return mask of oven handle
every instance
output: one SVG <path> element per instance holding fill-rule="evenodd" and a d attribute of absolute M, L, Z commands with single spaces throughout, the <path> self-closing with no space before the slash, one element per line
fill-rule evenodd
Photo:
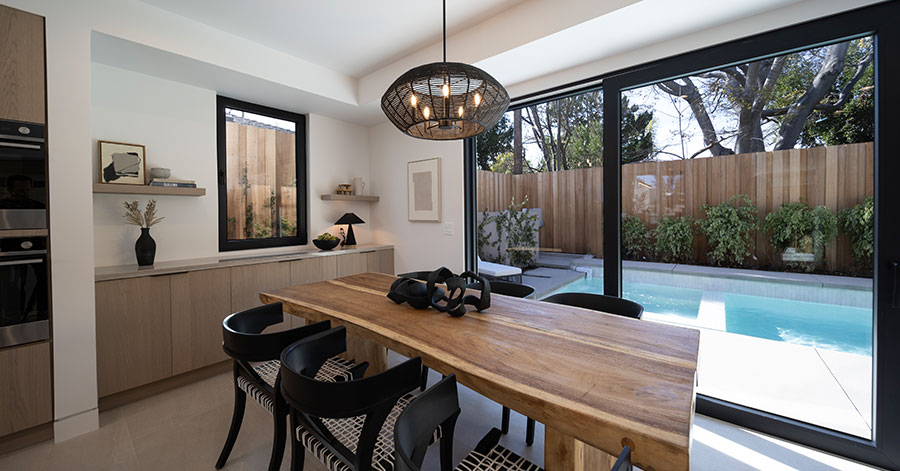
<path fill-rule="evenodd" d="M 22 143 L 8 142 L 0 141 L 0 147 L 6 147 L 19 148 L 37 150 L 41 150 L 42 146 L 35 144 L 28 144 Z"/>
<path fill-rule="evenodd" d="M 8 252 L 0 252 L 0 259 L 13 257 L 17 257 L 33 255 L 43 255 L 47 254 L 47 250 L 24 250 L 26 251 Z"/>
<path fill-rule="evenodd" d="M 21 265 L 41 263 L 45 261 L 40 258 L 36 258 L 32 259 L 28 259 L 15 261 L 10 261 L 0 262 L 0 266 L 10 266 Z"/>

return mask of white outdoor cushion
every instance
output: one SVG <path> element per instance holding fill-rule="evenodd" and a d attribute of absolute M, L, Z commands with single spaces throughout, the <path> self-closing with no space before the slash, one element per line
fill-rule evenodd
<path fill-rule="evenodd" d="M 518 275 L 522 273 L 521 269 L 517 267 L 484 261 L 478 257 L 478 270 L 479 274 L 495 277 L 502 277 Z"/>

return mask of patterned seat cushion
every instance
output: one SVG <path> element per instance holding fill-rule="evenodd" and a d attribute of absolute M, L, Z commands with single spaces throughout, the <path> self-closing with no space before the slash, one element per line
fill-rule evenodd
<path fill-rule="evenodd" d="M 332 357 L 322 366 L 315 376 L 316 380 L 333 382 L 342 381 L 348 381 L 353 379 L 350 370 L 357 365 L 350 361 L 337 357 Z M 237 376 L 237 385 L 259 404 L 271 413 L 274 413 L 274 400 L 270 393 L 254 384 L 254 380 L 241 376 Z M 277 376 L 280 369 L 280 360 L 275 360 L 251 364 L 254 370 L 270 387 L 274 388 Z"/>
<path fill-rule="evenodd" d="M 460 462 L 454 471 L 543 471 L 543 469 L 502 446 L 498 444 L 500 437 L 500 431 L 495 428 L 487 434 L 473 451 Z"/>
<path fill-rule="evenodd" d="M 377 438 L 372 460 L 372 470 L 377 471 L 394 471 L 394 429 L 396 421 L 402 411 L 416 398 L 418 391 L 403 395 L 395 405 L 386 419 Z M 331 471 L 350 471 L 351 467 L 323 444 L 315 434 L 309 432 L 302 426 L 298 426 L 296 430 L 296 439 Z M 322 419 L 323 423 L 330 433 L 352 452 L 356 454 L 356 448 L 365 420 L 366 415 L 340 419 Z M 432 438 L 432 443 L 438 441 L 442 435 L 441 427 L 437 427 Z"/>

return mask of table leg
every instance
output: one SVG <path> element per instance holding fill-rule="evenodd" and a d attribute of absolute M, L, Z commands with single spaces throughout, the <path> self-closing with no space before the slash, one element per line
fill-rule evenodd
<path fill-rule="evenodd" d="M 365 361 L 370 363 L 365 375 L 367 377 L 383 372 L 387 369 L 387 349 L 383 346 L 376 343 L 370 340 L 353 335 L 348 332 L 347 337 L 347 358 L 358 363 Z"/>
<path fill-rule="evenodd" d="M 545 426 L 545 457 L 544 468 L 548 471 L 588 471 L 609 470 L 615 463 L 615 457 L 584 443 L 549 426 Z"/>

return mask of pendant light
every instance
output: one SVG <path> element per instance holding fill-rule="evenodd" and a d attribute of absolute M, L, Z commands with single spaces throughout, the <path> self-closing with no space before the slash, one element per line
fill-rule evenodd
<path fill-rule="evenodd" d="M 495 125 L 506 111 L 509 104 L 509 95 L 502 85 L 486 72 L 471 65 L 446 61 L 446 0 L 443 0 L 443 61 L 422 65 L 408 71 L 395 80 L 382 97 L 381 106 L 384 113 L 399 130 L 413 137 L 430 140 L 447 140 L 462 139 L 478 135 Z"/>

